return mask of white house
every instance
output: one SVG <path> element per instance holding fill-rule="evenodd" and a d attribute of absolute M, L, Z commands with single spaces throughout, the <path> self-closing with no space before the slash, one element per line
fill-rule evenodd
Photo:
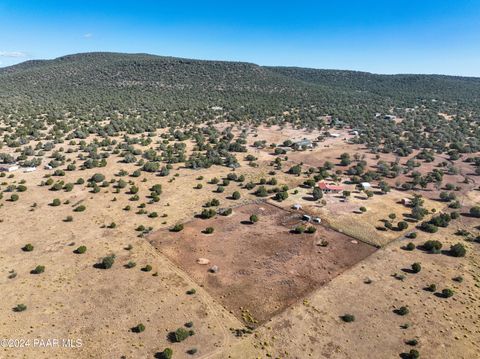
<path fill-rule="evenodd" d="M 9 165 L 3 164 L 1 165 L 0 166 L 0 172 L 11 172 L 15 171 L 19 169 L 19 166 L 17 165 Z"/>
<path fill-rule="evenodd" d="M 340 137 L 340 134 L 336 133 L 332 133 L 331 132 L 330 137 L 336 138 Z"/>
<path fill-rule="evenodd" d="M 37 168 L 35 167 L 24 167 L 23 170 L 26 174 L 28 172 L 32 172 L 36 171 Z"/>
<path fill-rule="evenodd" d="M 293 209 L 298 210 L 302 209 L 302 206 L 299 204 L 294 204 L 292 207 Z"/>

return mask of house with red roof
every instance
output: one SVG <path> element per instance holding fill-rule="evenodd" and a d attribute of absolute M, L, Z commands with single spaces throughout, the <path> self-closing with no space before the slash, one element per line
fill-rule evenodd
<path fill-rule="evenodd" d="M 333 184 L 329 184 L 324 181 L 320 181 L 319 183 L 318 181 L 318 187 L 325 193 L 331 193 L 329 192 L 337 193 L 343 190 L 343 187 Z"/>

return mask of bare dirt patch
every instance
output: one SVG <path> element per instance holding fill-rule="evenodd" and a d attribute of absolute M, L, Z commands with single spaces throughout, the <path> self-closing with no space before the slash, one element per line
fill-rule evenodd
<path fill-rule="evenodd" d="M 375 251 L 374 247 L 355 241 L 350 237 L 318 225 L 315 234 L 293 234 L 290 230 L 300 222 L 298 213 L 290 212 L 264 202 L 235 208 L 233 214 L 227 217 L 219 216 L 208 220 L 196 219 L 186 224 L 183 231 L 175 233 L 163 230 L 153 233 L 149 238 L 154 246 L 190 275 L 194 281 L 203 286 L 225 307 L 248 324 L 261 324 L 297 301 Z M 250 214 L 257 214 L 261 220 L 255 224 L 249 224 Z M 197 258 L 206 258 L 211 262 L 207 265 L 197 264 Z M 213 234 L 208 235 L 201 233 L 207 226 L 215 229 Z M 218 273 L 209 273 L 209 267 L 218 266 Z M 325 248 L 317 244 L 323 240 L 329 241 Z"/>

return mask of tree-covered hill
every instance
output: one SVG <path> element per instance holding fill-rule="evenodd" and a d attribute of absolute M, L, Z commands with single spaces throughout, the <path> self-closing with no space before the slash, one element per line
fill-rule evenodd
<path fill-rule="evenodd" d="M 193 109 L 221 106 L 230 109 L 244 108 L 257 113 L 281 111 L 290 107 L 306 108 L 313 105 L 322 112 L 344 117 L 357 116 L 368 118 L 375 112 L 386 112 L 395 107 L 412 107 L 426 104 L 438 111 L 459 111 L 477 112 L 480 107 L 480 78 L 472 78 L 430 75 L 378 75 L 360 72 L 279 67 L 264 67 L 249 63 L 195 60 L 140 54 L 98 53 L 86 53 L 61 57 L 53 60 L 43 60 L 29 61 L 0 70 L 0 106 L 11 112 L 18 108 L 22 111 L 44 109 L 48 111 L 59 109 L 83 110 L 100 107 L 107 111 L 111 110 L 146 109 L 154 113 L 164 110 Z"/>
<path fill-rule="evenodd" d="M 274 72 L 292 78 L 310 83 L 326 86 L 347 91 L 358 91 L 390 97 L 397 100 L 403 99 L 407 101 L 421 100 L 456 101 L 460 103 L 475 102 L 480 102 L 480 78 L 438 75 L 402 74 L 398 75 L 381 75 L 364 72 L 335 70 L 326 70 L 291 67 L 267 67 Z"/>

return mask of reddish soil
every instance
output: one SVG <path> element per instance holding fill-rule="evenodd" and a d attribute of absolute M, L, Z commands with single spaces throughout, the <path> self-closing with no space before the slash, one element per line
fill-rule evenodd
<path fill-rule="evenodd" d="M 373 253 L 376 249 L 372 246 L 359 242 L 352 242 L 352 238 L 317 224 L 315 234 L 290 234 L 291 229 L 300 223 L 300 213 L 290 212 L 267 203 L 247 205 L 235 208 L 233 214 L 227 217 L 221 216 L 206 220 L 196 219 L 186 224 L 183 231 L 175 233 L 164 230 L 157 231 L 150 236 L 151 243 L 160 251 L 191 276 L 194 281 L 204 288 L 226 308 L 250 325 L 261 324 L 319 287 L 325 284 L 342 272 Z M 257 214 L 261 220 L 255 224 L 249 224 L 250 214 Z M 208 265 L 197 264 L 197 258 L 206 258 L 211 261 Z M 210 235 L 201 233 L 207 227 L 212 227 L 216 230 Z M 219 267 L 218 273 L 210 273 L 208 269 L 214 265 Z M 329 244 L 325 247 L 318 245 L 322 239 L 327 240 Z"/>

